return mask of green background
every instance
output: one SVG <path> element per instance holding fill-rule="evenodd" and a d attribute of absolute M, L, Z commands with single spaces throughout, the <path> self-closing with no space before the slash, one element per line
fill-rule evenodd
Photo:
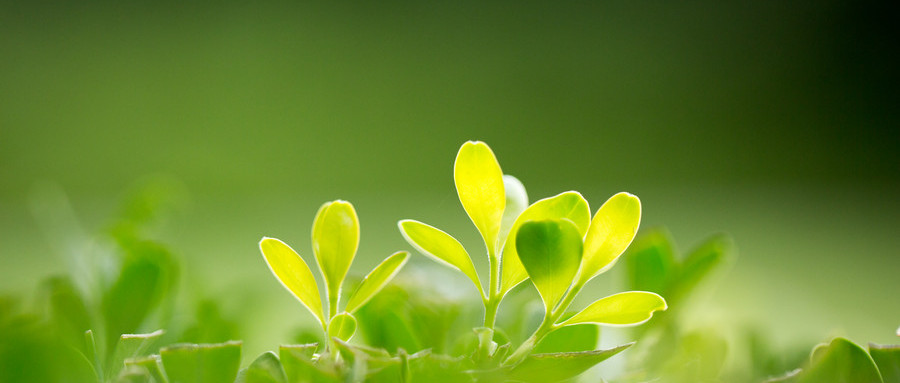
<path fill-rule="evenodd" d="M 350 273 L 362 274 L 394 250 L 409 249 L 394 225 L 403 217 L 424 220 L 459 236 L 469 249 L 479 249 L 478 235 L 459 205 L 452 183 L 452 159 L 464 140 L 480 139 L 492 146 L 505 172 L 521 178 L 533 200 L 571 189 L 582 191 L 594 210 L 615 191 L 630 191 L 643 199 L 643 227 L 667 225 L 684 250 L 716 231 L 732 233 L 741 255 L 693 314 L 698 325 L 756 325 L 780 342 L 813 342 L 842 333 L 859 342 L 895 342 L 900 313 L 896 292 L 900 291 L 900 164 L 897 128 L 897 50 L 892 36 L 895 11 L 881 3 L 685 2 L 386 2 L 365 4 L 84 4 L 44 2 L 0 2 L 0 292 L 29 293 L 43 275 L 65 271 L 66 239 L 41 228 L 67 217 L 49 202 L 62 189 L 85 232 L 101 231 L 135 185 L 161 179 L 180 204 L 156 236 L 173 246 L 186 263 L 185 290 L 222 301 L 227 313 L 254 325 L 244 329 L 249 355 L 274 347 L 311 318 L 270 276 L 256 246 L 263 235 L 281 238 L 308 257 L 311 220 L 320 203 L 341 197 L 355 203 L 362 225 L 361 254 Z M 589 286 L 596 296 L 616 290 L 616 273 Z M 466 281 L 451 275 L 465 296 Z M 431 267 L 417 256 L 416 266 Z"/>

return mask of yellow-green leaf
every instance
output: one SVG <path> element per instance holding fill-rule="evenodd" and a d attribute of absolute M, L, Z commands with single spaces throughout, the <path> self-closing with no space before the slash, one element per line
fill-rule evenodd
<path fill-rule="evenodd" d="M 590 211 L 588 203 L 579 192 L 569 191 L 537 201 L 522 212 L 515 221 L 505 243 L 502 254 L 501 288 L 500 293 L 504 294 L 526 279 L 528 275 L 522 265 L 516 250 L 516 233 L 521 225 L 527 221 L 554 219 L 567 219 L 573 222 L 582 238 L 587 231 L 590 224 Z"/>
<path fill-rule="evenodd" d="M 581 236 L 575 224 L 566 219 L 557 220 L 530 221 L 525 223 L 518 229 L 516 239 L 516 246 L 519 257 L 525 269 L 541 296 L 547 312 L 551 311 L 569 288 L 574 278 L 580 264 L 582 255 L 582 243 Z"/>
<path fill-rule="evenodd" d="M 355 333 L 357 326 L 357 321 L 350 313 L 341 313 L 332 318 L 327 330 L 329 337 L 336 337 L 344 341 L 348 341 Z"/>
<path fill-rule="evenodd" d="M 347 201 L 336 200 L 322 206 L 316 216 L 312 230 L 312 242 L 313 250 L 317 263 L 324 278 L 330 305 L 335 307 L 329 308 L 332 313 L 336 312 L 341 285 L 348 271 L 358 249 L 360 231 L 357 215 L 352 205 Z"/>
<path fill-rule="evenodd" d="M 394 254 L 387 258 L 369 273 L 350 297 L 345 310 L 351 314 L 364 305 L 385 286 L 386 286 L 407 261 L 409 256 L 408 252 L 402 251 Z"/>
<path fill-rule="evenodd" d="M 502 171 L 496 158 L 491 150 L 485 143 L 478 141 L 469 141 L 462 145 L 455 160 L 454 169 L 454 180 L 461 204 L 481 234 L 487 247 L 492 254 L 496 254 L 497 242 L 506 202 L 506 197 Z"/>
<path fill-rule="evenodd" d="M 324 324 L 324 318 L 321 299 L 315 279 L 311 271 L 303 259 L 290 247 L 278 239 L 264 237 L 261 241 L 259 246 L 268 266 L 280 283 L 294 295 L 320 322 Z"/>
<path fill-rule="evenodd" d="M 407 241 L 421 253 L 462 272 L 475 284 L 479 292 L 484 296 L 483 289 L 471 258 L 462 245 L 454 238 L 448 234 L 436 228 L 414 220 L 400 220 L 398 225 L 402 234 Z"/>
<path fill-rule="evenodd" d="M 498 245 L 502 246 L 505 242 L 508 235 L 518 217 L 528 206 L 528 197 L 524 185 L 516 177 L 509 175 L 503 175 L 504 186 L 506 197 L 506 204 L 501 224 L 498 241 Z"/>
<path fill-rule="evenodd" d="M 610 268 L 629 245 L 633 239 L 638 229 L 641 215 L 641 204 L 639 199 L 631 194 L 623 192 L 613 196 L 600 207 L 592 220 L 584 241 L 584 257 L 582 266 L 579 272 L 579 282 L 584 283 Z"/>
<path fill-rule="evenodd" d="M 645 322 L 652 317 L 653 312 L 666 310 L 667 306 L 665 300 L 657 294 L 649 292 L 637 291 L 630 291 L 616 294 L 600 299 L 591 304 L 583 310 L 561 324 L 563 326 L 585 323 L 594 323 L 603 325 L 622 326 L 637 325 Z"/>

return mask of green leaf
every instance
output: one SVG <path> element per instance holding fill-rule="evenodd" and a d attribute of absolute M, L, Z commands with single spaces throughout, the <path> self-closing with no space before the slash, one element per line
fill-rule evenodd
<path fill-rule="evenodd" d="M 126 368 L 134 368 L 136 367 L 145 371 L 147 375 L 153 379 L 152 381 L 156 383 L 168 383 L 168 380 L 166 376 L 162 371 L 161 363 L 161 359 L 159 355 L 152 355 L 131 359 L 126 359 L 125 364 Z"/>
<path fill-rule="evenodd" d="M 91 328 L 91 318 L 83 298 L 69 277 L 57 276 L 45 280 L 41 289 L 46 300 L 47 311 L 50 322 L 56 329 L 58 335 L 64 337 L 67 342 L 74 345 L 82 344 L 85 332 Z"/>
<path fill-rule="evenodd" d="M 478 141 L 469 141 L 462 145 L 457 155 L 454 166 L 454 180 L 461 204 L 481 234 L 490 253 L 495 255 L 498 246 L 497 241 L 505 207 L 506 199 L 502 170 L 493 152 L 485 143 Z"/>
<path fill-rule="evenodd" d="M 112 358 L 107 367 L 105 376 L 112 378 L 116 377 L 123 368 L 127 359 L 135 358 L 149 355 L 152 347 L 159 339 L 164 334 L 163 330 L 159 330 L 146 334 L 123 334 L 118 341 Z"/>
<path fill-rule="evenodd" d="M 348 341 L 353 336 L 356 331 L 357 325 L 357 321 L 351 314 L 345 313 L 341 313 L 332 318 L 328 326 L 328 330 L 327 330 L 329 337 L 336 337 L 344 341 Z"/>
<path fill-rule="evenodd" d="M 594 324 L 580 324 L 563 327 L 551 332 L 541 340 L 532 352 L 536 354 L 549 353 L 571 352 L 590 351 L 596 348 L 599 337 L 600 331 L 598 326 Z"/>
<path fill-rule="evenodd" d="M 611 267 L 632 241 L 638 229 L 641 215 L 641 207 L 640 200 L 634 195 L 622 192 L 613 196 L 600 207 L 592 220 L 584 241 L 584 259 L 579 274 L 579 283 L 583 284 Z"/>
<path fill-rule="evenodd" d="M 498 241 L 498 245 L 503 245 L 515 222 L 518 217 L 528 206 L 528 198 L 526 190 L 523 184 L 514 176 L 504 174 L 503 178 L 506 200 Z"/>
<path fill-rule="evenodd" d="M 126 253 L 118 278 L 102 297 L 101 310 L 106 326 L 106 337 L 105 350 L 112 350 L 121 335 L 138 332 L 141 326 L 148 317 L 172 291 L 177 277 L 177 265 L 170 252 L 164 247 L 152 241 L 140 241 L 136 240 L 121 243 Z"/>
<path fill-rule="evenodd" d="M 398 224 L 402 234 L 407 241 L 421 253 L 462 272 L 473 282 L 480 293 L 484 296 L 484 292 L 472 260 L 462 245 L 454 238 L 448 234 L 436 228 L 414 220 L 401 220 Z"/>
<path fill-rule="evenodd" d="M 534 354 L 525 359 L 522 363 L 513 368 L 509 375 L 510 378 L 526 382 L 557 382 L 575 377 L 597 364 L 623 351 L 634 344 L 630 343 L 610 349 L 578 352 L 541 354 Z"/>
<path fill-rule="evenodd" d="M 681 274 L 678 281 L 670 295 L 673 302 L 682 299 L 695 289 L 696 286 L 711 274 L 713 270 L 722 265 L 728 258 L 732 252 L 733 246 L 733 241 L 728 235 L 722 234 L 714 236 L 703 243 L 689 254 L 684 260 L 681 269 Z"/>
<path fill-rule="evenodd" d="M 179 344 L 164 348 L 160 352 L 161 359 L 166 373 L 171 383 L 221 383 L 234 382 L 240 366 L 241 350 L 241 342 L 232 341 L 219 344 Z"/>
<path fill-rule="evenodd" d="M 900 345 L 880 345 L 869 343 L 869 353 L 877 366 L 882 376 L 884 383 L 900 383 Z"/>
<path fill-rule="evenodd" d="M 582 255 L 582 247 L 581 236 L 575 224 L 566 219 L 560 220 L 530 221 L 523 224 L 517 231 L 516 246 L 519 257 L 528 274 L 544 301 L 546 312 L 551 312 L 570 286 L 580 264 Z"/>
<path fill-rule="evenodd" d="M 345 310 L 350 313 L 354 312 L 365 304 L 388 284 L 404 265 L 407 261 L 410 253 L 403 251 L 394 254 L 387 258 L 368 274 L 350 297 Z"/>
<path fill-rule="evenodd" d="M 244 373 L 244 383 L 286 383 L 287 379 L 286 375 L 278 358 L 273 352 L 267 351 L 254 360 Z"/>
<path fill-rule="evenodd" d="M 881 377 L 874 361 L 863 348 L 844 338 L 837 337 L 825 347 L 816 349 L 813 354 L 810 366 L 799 375 L 798 381 L 802 383 L 882 383 Z"/>
<path fill-rule="evenodd" d="M 324 371 L 318 368 L 313 364 L 312 357 L 317 345 L 313 344 L 303 345 L 280 346 L 279 353 L 281 363 L 286 373 L 287 381 L 292 383 L 303 382 L 301 383 L 313 382 L 317 383 L 324 382 L 331 382 L 336 383 L 341 381 L 333 372 Z"/>
<path fill-rule="evenodd" d="M 332 314 L 336 312 L 342 283 L 356 254 L 358 248 L 360 233 L 358 218 L 353 206 L 347 201 L 337 200 L 325 204 L 319 209 L 312 228 L 312 244 L 315 258 L 325 280 L 330 306 L 334 306 L 329 309 Z"/>
<path fill-rule="evenodd" d="M 526 279 L 528 275 L 523 267 L 516 250 L 516 234 L 521 225 L 528 221 L 555 219 L 568 219 L 574 223 L 582 237 L 587 232 L 590 222 L 590 212 L 588 203 L 579 192 L 569 191 L 554 196 L 542 199 L 536 202 L 523 211 L 517 218 L 514 223 L 504 245 L 502 256 L 501 285 L 501 294 L 504 294 Z"/>
<path fill-rule="evenodd" d="M 260 243 L 260 249 L 270 269 L 282 285 L 287 289 L 324 325 L 325 321 L 322 309 L 321 299 L 315 279 L 305 261 L 291 248 L 280 240 L 273 238 L 264 237 Z"/>
<path fill-rule="evenodd" d="M 671 285 L 677 278 L 680 272 L 680 264 L 676 260 L 673 243 L 668 232 L 663 229 L 654 229 L 635 239 L 623 256 L 626 272 L 626 287 L 631 290 L 649 291 L 666 296 Z"/>
<path fill-rule="evenodd" d="M 583 310 L 561 324 L 563 326 L 582 323 L 594 323 L 603 325 L 622 326 L 627 326 L 641 324 L 650 319 L 654 311 L 663 311 L 667 309 L 666 301 L 657 294 L 649 292 L 631 291 L 615 294 L 595 301 Z"/>

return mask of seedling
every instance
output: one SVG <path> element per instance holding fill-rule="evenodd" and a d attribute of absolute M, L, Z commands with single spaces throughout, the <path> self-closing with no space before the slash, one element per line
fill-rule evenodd
<path fill-rule="evenodd" d="M 306 263 L 299 254 L 286 244 L 278 239 L 265 237 L 259 242 L 260 249 L 271 271 L 287 290 L 291 292 L 316 319 L 320 324 L 326 339 L 334 337 L 347 342 L 356 332 L 357 322 L 353 314 L 388 284 L 407 261 L 408 253 L 403 251 L 395 253 L 387 258 L 370 272 L 351 295 L 343 311 L 339 310 L 341 290 L 344 280 L 358 249 L 359 237 L 359 222 L 354 207 L 349 202 L 337 200 L 323 204 L 315 216 L 312 231 L 312 245 L 315 258 L 326 288 L 325 297 L 328 303 L 327 310 L 324 309 L 316 280 Z"/>
<path fill-rule="evenodd" d="M 619 193 L 606 202 L 591 219 L 588 203 L 579 193 L 572 191 L 538 201 L 527 208 L 527 195 L 520 181 L 509 175 L 504 176 L 497 160 L 490 148 L 484 142 L 467 142 L 459 149 L 454 166 L 454 179 L 460 202 L 484 241 L 490 268 L 487 289 L 483 286 L 469 254 L 457 240 L 447 233 L 429 225 L 413 220 L 399 221 L 400 231 L 410 244 L 425 255 L 462 272 L 472 281 L 481 296 L 484 307 L 484 327 L 492 331 L 500 301 L 514 287 L 530 277 L 544 303 L 545 313 L 543 321 L 534 334 L 504 361 L 503 365 L 514 365 L 522 361 L 545 336 L 556 329 L 571 325 L 589 323 L 623 326 L 640 324 L 649 319 L 653 312 L 666 309 L 665 299 L 654 293 L 634 291 L 617 294 L 595 302 L 573 317 L 562 320 L 567 308 L 589 280 L 609 269 L 634 238 L 640 219 L 640 200 L 629 193 Z M 488 342 L 481 342 L 490 354 L 494 352 Z"/>

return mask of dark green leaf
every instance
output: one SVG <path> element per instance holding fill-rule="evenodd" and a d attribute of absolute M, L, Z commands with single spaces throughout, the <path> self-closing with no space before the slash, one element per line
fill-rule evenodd
<path fill-rule="evenodd" d="M 528 382 L 556 382 L 572 378 L 579 375 L 595 365 L 625 350 L 634 343 L 629 343 L 611 349 L 577 352 L 541 354 L 534 354 L 525 359 L 522 363 L 513 368 L 508 376 L 513 379 Z"/>
<path fill-rule="evenodd" d="M 575 225 L 567 219 L 557 220 L 529 221 L 523 224 L 518 230 L 516 237 L 516 246 L 519 257 L 529 276 L 540 294 L 545 305 L 545 309 L 550 312 L 567 291 L 578 271 L 581 261 L 583 244 L 581 235 Z"/>
<path fill-rule="evenodd" d="M 286 375 L 279 360 L 274 353 L 269 351 L 262 354 L 248 367 L 244 373 L 244 383 L 287 383 Z"/>
<path fill-rule="evenodd" d="M 678 277 L 680 264 L 676 260 L 673 245 L 668 232 L 662 229 L 654 229 L 640 236 L 631 244 L 623 257 L 627 274 L 626 281 L 627 290 L 647 291 L 656 293 L 665 297 L 671 284 Z"/>
<path fill-rule="evenodd" d="M 181 344 L 163 348 L 160 352 L 163 365 L 171 383 L 219 383 L 234 382 L 240 366 L 241 342 L 227 342 L 219 344 Z"/>
<path fill-rule="evenodd" d="M 879 345 L 869 343 L 869 352 L 880 372 L 884 383 L 900 383 L 900 345 Z"/>

